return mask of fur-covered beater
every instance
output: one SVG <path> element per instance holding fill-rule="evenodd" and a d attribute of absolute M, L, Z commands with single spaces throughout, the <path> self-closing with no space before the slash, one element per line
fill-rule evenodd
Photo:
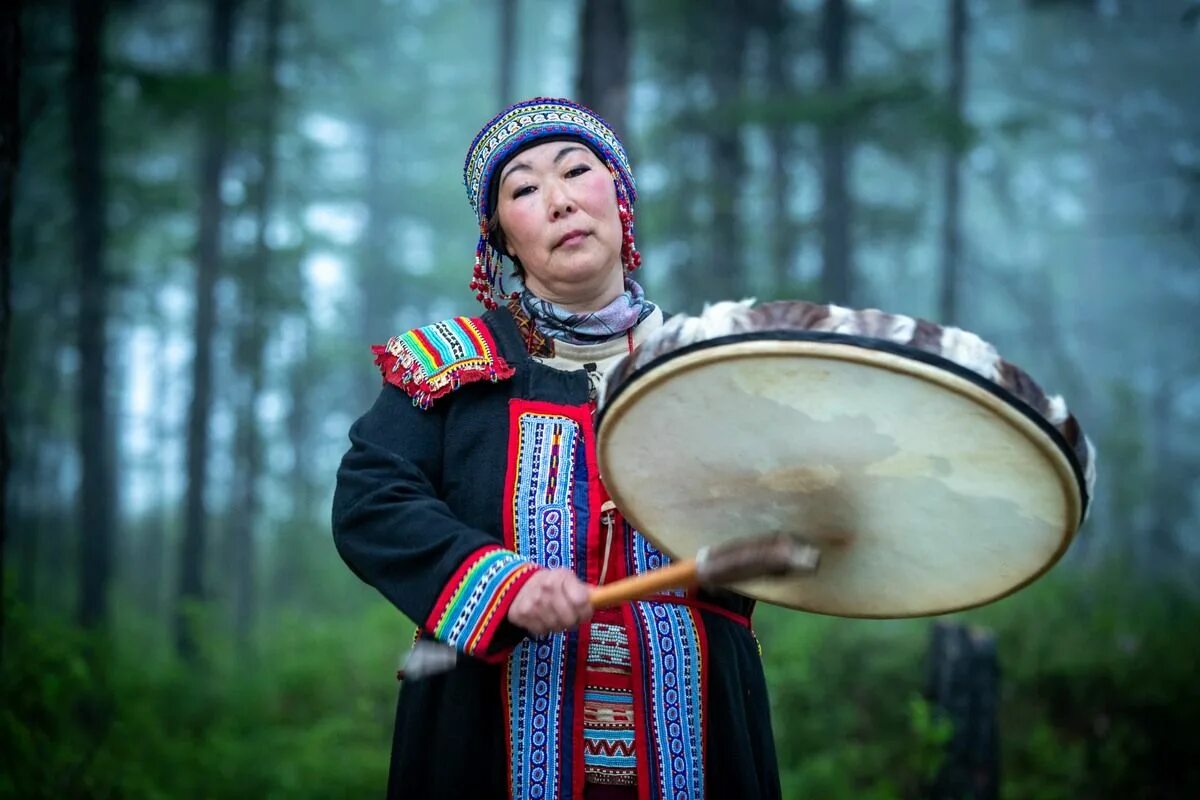
<path fill-rule="evenodd" d="M 1026 372 L 1000 357 L 994 346 L 969 331 L 875 309 L 857 310 L 834 305 L 824 305 L 801 301 L 779 301 L 755 305 L 753 300 L 720 302 L 706 307 L 700 316 L 676 315 L 607 374 L 604 391 L 627 380 L 631 374 L 658 357 L 694 343 L 729 335 L 776 330 L 824 332 L 878 339 L 914 348 L 944 358 L 980 375 L 1026 403 L 1060 433 L 1078 459 L 1090 497 L 1095 483 L 1095 451 L 1061 396 L 1047 394 Z"/>

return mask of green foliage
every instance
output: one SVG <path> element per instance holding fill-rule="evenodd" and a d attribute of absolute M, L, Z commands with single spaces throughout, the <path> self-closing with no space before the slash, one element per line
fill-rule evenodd
<path fill-rule="evenodd" d="M 18 606 L 11 614 L 0 697 L 0 797 L 294 798 L 377 795 L 385 785 L 395 688 L 391 674 L 412 630 L 388 605 L 374 599 L 322 615 L 275 612 L 251 653 L 210 632 L 204 639 L 201 667 L 187 669 L 164 652 L 166 642 L 145 639 L 145 630 L 126 622 L 107 645 L 55 620 L 31 616 Z M 1007 800 L 1098 798 L 1186 798 L 1200 794 L 1200 747 L 1191 731 L 1200 706 L 1193 654 L 1200 651 L 1200 602 L 1135 582 L 1117 572 L 1058 572 L 1010 598 L 960 617 L 995 631 L 1001 663 L 1000 714 L 1002 795 Z M 885 800 L 919 797 L 941 765 L 952 728 L 923 697 L 929 620 L 857 621 L 802 614 L 764 606 L 755 614 L 772 701 L 774 730 L 785 796 Z"/>
<path fill-rule="evenodd" d="M 1194 681 L 1195 653 L 1200 651 L 1200 602 L 1145 583 L 1131 583 L 1127 575 L 1114 572 L 1057 572 L 1015 596 L 960 617 L 996 632 L 1001 665 L 1000 714 L 1002 796 L 1010 800 L 1124 797 L 1185 798 L 1200 794 L 1200 752 L 1189 722 L 1200 712 L 1200 691 Z M 922 698 L 929 621 L 855 621 L 811 616 L 765 607 L 755 614 L 771 692 L 773 722 L 786 798 L 917 798 L 940 764 L 952 730 Z"/>
<path fill-rule="evenodd" d="M 118 61 L 110 65 L 115 75 L 131 79 L 137 91 L 136 99 L 145 111 L 160 116 L 162 120 L 169 123 L 184 119 L 198 119 L 209 113 L 220 104 L 235 99 L 234 86 L 230 80 L 212 73 L 197 71 L 181 71 L 169 72 L 146 69 L 136 64 Z"/>
<path fill-rule="evenodd" d="M 394 610 L 380 604 L 351 622 L 342 619 L 278 618 L 253 653 L 238 652 L 230 642 L 209 637 L 202 666 L 194 670 L 127 640 L 116 650 L 57 621 L 31 617 L 19 608 L 11 615 L 0 696 L 0 797 L 307 798 L 377 795 L 386 780 L 395 688 L 391 673 L 412 629 Z"/>
<path fill-rule="evenodd" d="M 773 703 L 773 715 L 782 780 L 788 796 L 833 798 L 840 797 L 899 798 L 915 788 L 930 768 L 929 741 L 942 736 L 920 701 L 921 623 L 855 622 L 822 617 L 811 617 L 765 608 L 759 612 L 759 628 Z"/>

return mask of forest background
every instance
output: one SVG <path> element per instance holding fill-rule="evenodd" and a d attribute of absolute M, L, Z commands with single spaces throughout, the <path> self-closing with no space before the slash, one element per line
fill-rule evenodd
<path fill-rule="evenodd" d="M 328 524 L 333 478 L 350 427 L 380 384 L 368 346 L 413 326 L 475 309 L 468 287 L 476 232 L 461 184 L 461 160 L 476 129 L 506 103 L 537 95 L 569 95 L 599 110 L 625 138 L 639 183 L 638 234 L 648 295 L 670 310 L 695 311 L 706 301 L 738 297 L 818 299 L 954 322 L 980 334 L 1070 403 L 1099 450 L 1099 483 L 1091 516 L 1060 565 L 1028 590 L 953 620 L 995 635 L 1000 796 L 1007 798 L 1200 797 L 1200 658 L 1200 438 L 1200 7 L 1190 0 L 475 0 L 26 0 L 0 9 L 0 350 L 3 404 L 0 677 L 0 797 L 377 797 L 385 783 L 398 666 L 412 624 L 350 574 L 333 549 Z M 904 798 L 928 795 L 954 733 L 929 700 L 930 620 L 852 621 L 763 608 L 757 614 L 786 797 Z"/>

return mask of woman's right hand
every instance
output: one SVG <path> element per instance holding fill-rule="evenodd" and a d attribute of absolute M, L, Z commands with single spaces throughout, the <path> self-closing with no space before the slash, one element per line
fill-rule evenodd
<path fill-rule="evenodd" d="M 589 602 L 590 592 L 588 586 L 577 578 L 572 571 L 564 568 L 539 570 L 523 584 L 506 614 L 509 621 L 537 636 L 541 636 L 551 632 L 569 630 L 591 618 L 593 609 Z"/>

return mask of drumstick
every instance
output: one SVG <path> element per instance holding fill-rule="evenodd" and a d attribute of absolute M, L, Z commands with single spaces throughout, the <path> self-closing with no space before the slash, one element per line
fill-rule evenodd
<path fill-rule="evenodd" d="M 612 607 L 624 602 L 646 598 L 665 590 L 700 585 L 723 585 L 756 578 L 816 572 L 821 552 L 814 546 L 786 533 L 738 540 L 703 548 L 694 559 L 683 559 L 664 567 L 624 578 L 591 590 L 589 601 L 594 608 Z M 457 660 L 457 653 L 453 648 L 438 642 L 419 640 L 413 646 L 398 677 L 408 680 L 416 680 L 453 669 Z"/>
<path fill-rule="evenodd" d="M 692 587 L 699 584 L 724 585 L 751 579 L 814 572 L 819 564 L 820 553 L 817 548 L 791 535 L 776 534 L 738 540 L 702 548 L 695 558 L 681 560 L 664 567 L 624 578 L 592 590 L 589 600 L 594 608 L 604 608 L 647 597 L 668 589 Z"/>

